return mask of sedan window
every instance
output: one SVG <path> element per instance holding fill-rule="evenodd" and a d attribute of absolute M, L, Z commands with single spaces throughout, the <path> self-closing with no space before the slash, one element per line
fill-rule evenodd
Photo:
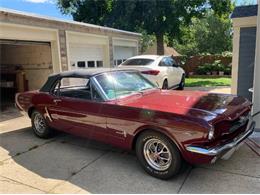
<path fill-rule="evenodd" d="M 174 62 L 174 60 L 170 57 L 165 57 L 161 60 L 160 65 L 161 66 L 165 66 L 169 67 L 173 66 Z"/>
<path fill-rule="evenodd" d="M 119 72 L 114 72 L 102 74 L 95 77 L 106 97 L 110 100 L 118 98 L 135 93 L 139 93 L 145 90 L 152 89 L 156 89 L 155 85 L 148 80 L 139 73 L 137 72 L 129 72 L 117 71 Z"/>
<path fill-rule="evenodd" d="M 143 65 L 141 66 L 145 65 L 149 65 L 153 63 L 155 61 L 151 59 L 139 58 L 137 59 L 131 59 L 127 60 L 120 65 Z"/>

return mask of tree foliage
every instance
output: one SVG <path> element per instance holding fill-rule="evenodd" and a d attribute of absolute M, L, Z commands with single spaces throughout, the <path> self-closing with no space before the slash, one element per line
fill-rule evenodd
<path fill-rule="evenodd" d="M 175 39 L 171 40 L 170 44 L 172 44 L 180 53 L 188 56 L 202 54 L 202 53 L 219 54 L 227 51 L 231 51 L 232 47 L 232 33 L 231 31 L 232 27 L 230 18 L 228 16 L 224 16 L 220 17 L 216 15 L 210 10 L 205 17 L 199 19 L 197 18 L 193 18 L 190 25 L 186 26 L 184 25 L 180 27 L 181 35 L 179 39 Z"/>
<path fill-rule="evenodd" d="M 58 6 L 63 14 L 71 14 L 74 20 L 84 22 L 127 30 L 136 31 L 141 29 L 147 33 L 156 36 L 157 44 L 157 50 L 158 54 L 162 54 L 164 35 L 167 35 L 177 37 L 180 35 L 180 28 L 181 24 L 188 24 L 191 20 L 191 18 L 203 16 L 206 10 L 210 9 L 214 10 L 217 15 L 221 15 L 230 13 L 232 5 L 231 0 L 58 0 Z"/>

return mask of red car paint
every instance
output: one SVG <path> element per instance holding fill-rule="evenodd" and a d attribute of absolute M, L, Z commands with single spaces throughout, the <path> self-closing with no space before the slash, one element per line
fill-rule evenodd
<path fill-rule="evenodd" d="M 242 115 L 248 113 L 251 108 L 251 104 L 247 99 L 231 95 L 217 94 L 210 94 L 205 92 L 187 91 L 177 91 L 153 89 L 147 91 L 142 94 L 136 94 L 113 101 L 101 102 L 95 102 L 65 97 L 58 97 L 45 92 L 35 91 L 17 94 L 16 99 L 16 104 L 19 109 L 27 112 L 30 116 L 32 109 L 36 109 L 42 113 L 48 122 L 49 126 L 62 131 L 111 144 L 126 149 L 130 150 L 134 148 L 136 138 L 143 130 L 153 130 L 161 132 L 166 135 L 176 144 L 185 160 L 193 164 L 210 163 L 213 157 L 187 151 L 185 147 L 191 144 L 195 144 L 203 146 L 215 146 L 227 140 L 232 139 L 237 135 L 237 132 L 228 134 L 223 137 L 219 136 L 212 141 L 208 141 L 208 131 L 211 126 L 216 126 L 217 134 L 221 136 L 222 128 Z M 245 131 L 246 127 L 242 127 L 239 132 Z"/>

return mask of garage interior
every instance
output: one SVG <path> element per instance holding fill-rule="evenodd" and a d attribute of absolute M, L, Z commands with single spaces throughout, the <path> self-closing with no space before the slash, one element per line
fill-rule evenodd
<path fill-rule="evenodd" d="M 0 49 L 1 53 L 0 60 L 0 64 L 1 78 L 0 82 L 1 90 L 1 112 L 9 110 L 10 112 L 10 108 L 14 107 L 15 93 L 38 89 L 42 86 L 49 74 L 53 73 L 51 50 L 51 46 L 49 42 L 41 42 L 10 40 L 0 40 Z"/>

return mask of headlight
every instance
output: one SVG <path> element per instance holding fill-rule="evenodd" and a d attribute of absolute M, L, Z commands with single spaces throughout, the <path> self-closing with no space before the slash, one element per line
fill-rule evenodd
<path fill-rule="evenodd" d="M 211 140 L 214 138 L 214 127 L 211 127 L 208 134 L 208 139 Z"/>

